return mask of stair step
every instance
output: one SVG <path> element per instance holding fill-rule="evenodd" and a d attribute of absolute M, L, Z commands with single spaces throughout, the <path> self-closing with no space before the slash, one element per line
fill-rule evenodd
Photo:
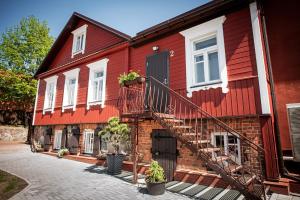
<path fill-rule="evenodd" d="M 211 148 L 206 148 L 200 149 L 198 150 L 206 153 L 210 153 L 219 151 L 222 149 L 218 148 L 210 147 Z"/>
<path fill-rule="evenodd" d="M 225 168 L 225 169 L 227 172 L 234 173 L 238 171 L 244 167 L 241 165 L 230 165 L 226 167 Z"/>
<path fill-rule="evenodd" d="M 198 140 L 198 144 L 210 144 L 210 140 Z M 193 140 L 195 141 L 190 141 L 190 143 L 196 144 L 197 142 L 197 140 Z"/>
<path fill-rule="evenodd" d="M 218 157 L 213 157 L 212 160 L 218 162 L 220 162 L 224 161 L 229 160 L 229 157 L 227 156 L 216 156 Z"/>
<path fill-rule="evenodd" d="M 189 129 L 193 127 L 191 126 L 181 125 L 183 126 L 175 126 L 172 128 L 179 129 Z"/>
<path fill-rule="evenodd" d="M 175 115 L 163 113 L 153 113 L 156 115 L 162 118 L 169 119 L 174 119 L 175 117 Z"/>
<path fill-rule="evenodd" d="M 175 123 L 183 123 L 184 121 L 179 119 L 173 118 L 175 119 L 170 118 L 166 118 L 165 120 L 164 118 L 164 121 L 172 123 L 172 122 Z"/>
<path fill-rule="evenodd" d="M 244 176 L 240 176 L 239 178 L 239 182 L 240 182 L 245 185 L 249 185 L 256 177 L 255 175 L 251 176 L 250 174 L 245 174 Z"/>

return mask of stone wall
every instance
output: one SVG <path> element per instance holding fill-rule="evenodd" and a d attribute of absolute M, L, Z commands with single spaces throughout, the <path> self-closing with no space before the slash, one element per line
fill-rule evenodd
<path fill-rule="evenodd" d="M 28 139 L 27 138 L 28 129 L 23 127 L 24 126 L 0 126 L 0 141 L 3 142 L 24 142 Z"/>

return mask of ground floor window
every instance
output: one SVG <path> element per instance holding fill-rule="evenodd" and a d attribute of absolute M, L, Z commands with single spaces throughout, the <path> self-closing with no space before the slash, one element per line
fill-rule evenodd
<path fill-rule="evenodd" d="M 84 152 L 88 154 L 92 154 L 93 153 L 94 137 L 94 131 L 92 130 L 86 130 L 84 133 Z"/>
<path fill-rule="evenodd" d="M 61 149 L 61 144 L 62 134 L 62 130 L 56 130 L 55 132 L 54 143 L 54 147 L 52 147 L 56 150 Z"/>
<path fill-rule="evenodd" d="M 239 164 L 241 164 L 241 156 L 240 141 L 238 137 L 234 135 L 220 132 L 222 133 L 212 133 L 212 145 L 216 147 L 220 148 L 224 150 L 224 154 L 230 156 L 231 160 Z"/>

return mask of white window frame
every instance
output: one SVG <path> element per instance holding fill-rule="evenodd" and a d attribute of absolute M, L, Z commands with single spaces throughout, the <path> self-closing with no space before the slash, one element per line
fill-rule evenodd
<path fill-rule="evenodd" d="M 227 134 L 226 132 L 214 132 L 212 133 L 211 134 L 211 144 L 214 146 L 216 146 L 216 143 L 215 136 L 223 136 L 224 138 L 224 151 L 227 155 L 228 153 L 228 136 L 231 136 L 231 134 Z M 241 164 L 241 152 L 240 139 L 237 140 L 238 156 L 236 157 L 230 157 L 231 159 L 232 160 L 239 164 Z M 240 138 L 236 135 L 233 136 L 237 136 L 235 137 Z"/>
<path fill-rule="evenodd" d="M 84 132 L 84 153 L 91 154 L 93 153 L 94 147 L 94 143 L 95 137 L 94 130 L 89 129 L 85 129 Z M 91 135 L 89 139 L 89 141 L 87 141 L 87 135 L 89 134 Z"/>
<path fill-rule="evenodd" d="M 87 106 L 87 110 L 89 110 L 91 105 L 101 105 L 101 106 L 103 109 L 105 104 L 106 90 L 106 86 L 107 68 L 107 64 L 109 60 L 110 59 L 105 58 L 98 61 L 88 64 L 87 66 L 89 69 L 89 80 L 88 87 Z M 103 76 L 102 95 L 102 101 L 93 101 L 93 86 L 94 74 L 98 72 L 103 72 Z"/>
<path fill-rule="evenodd" d="M 77 68 L 63 73 L 65 76 L 64 92 L 63 97 L 63 101 L 62 112 L 63 112 L 67 109 L 73 109 L 74 112 L 76 110 L 77 98 L 78 90 L 78 86 L 79 76 L 80 68 Z M 68 91 L 69 85 L 69 80 L 71 80 L 72 79 L 76 79 L 75 85 L 75 89 L 73 99 L 74 97 L 73 102 L 74 102 L 73 105 L 68 105 L 68 96 L 69 92 Z"/>
<path fill-rule="evenodd" d="M 53 149 L 56 150 L 62 149 L 61 148 L 62 134 L 62 130 L 55 130 L 54 140 L 54 144 Z"/>
<path fill-rule="evenodd" d="M 228 81 L 226 61 L 225 47 L 224 43 L 223 24 L 226 19 L 226 16 L 222 16 L 180 32 L 185 38 L 185 45 L 186 67 L 186 76 L 187 96 L 192 98 L 192 92 L 202 90 L 221 87 L 223 93 L 228 93 Z M 203 40 L 208 39 L 215 36 L 217 40 L 217 45 L 215 46 L 206 48 L 207 51 L 213 50 L 218 52 L 219 74 L 221 80 L 210 81 L 202 83 L 196 83 L 195 78 L 195 70 L 194 55 L 198 55 L 198 53 L 202 50 L 194 51 L 194 43 Z M 208 75 L 208 63 L 205 63 L 206 67 L 205 76 L 206 78 Z"/>
<path fill-rule="evenodd" d="M 44 80 L 46 83 L 46 88 L 45 92 L 44 101 L 43 114 L 45 114 L 45 112 L 51 111 L 49 112 L 54 113 L 55 104 L 56 96 L 56 89 L 58 76 L 56 75 L 45 79 Z M 47 107 L 47 106 L 49 102 L 48 96 L 50 84 L 54 83 L 52 84 L 54 84 L 53 89 L 54 87 L 53 95 L 53 99 L 51 107 Z"/>
<path fill-rule="evenodd" d="M 72 53 L 71 58 L 72 58 L 76 55 L 82 53 L 83 55 L 85 51 L 86 41 L 86 37 L 87 29 L 88 25 L 86 24 L 82 26 L 73 31 L 72 32 L 73 36 Z M 81 37 L 83 34 L 83 38 L 82 49 L 78 51 L 76 51 L 76 49 L 77 37 Z"/>

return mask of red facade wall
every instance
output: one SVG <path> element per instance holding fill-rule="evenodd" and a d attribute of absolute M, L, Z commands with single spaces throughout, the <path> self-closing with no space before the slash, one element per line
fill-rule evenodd
<path fill-rule="evenodd" d="M 280 132 L 282 150 L 291 150 L 291 146 L 288 121 L 286 104 L 295 103 L 300 103 L 300 77 L 299 79 L 300 71 L 300 61 L 299 57 L 300 53 L 300 37 L 299 39 L 300 29 L 299 22 L 300 14 L 298 10 L 300 2 L 286 3 L 282 3 L 279 1 L 274 1 L 268 0 L 264 2 L 264 5 L 268 38 L 271 57 L 273 75 L 275 86 L 276 104 L 278 115 L 278 121 Z M 283 13 L 279 15 L 278 13 Z"/>
<path fill-rule="evenodd" d="M 74 34 L 70 33 L 69 36 L 54 60 L 50 63 L 49 64 L 50 68 L 48 69 L 52 69 L 67 63 L 95 52 L 113 45 L 121 42 L 125 40 L 111 33 L 92 24 L 81 19 L 74 30 L 86 24 L 88 25 L 87 30 L 86 40 L 85 53 L 83 54 L 78 54 L 73 57 L 75 58 L 71 58 L 72 53 L 73 35 Z"/>
<path fill-rule="evenodd" d="M 36 114 L 35 125 L 60 124 L 92 123 L 106 122 L 109 117 L 118 115 L 118 111 L 116 107 L 117 103 L 118 94 L 119 86 L 117 78 L 120 74 L 124 72 L 124 67 L 126 63 L 127 58 L 126 49 L 121 50 L 105 57 L 109 59 L 107 67 L 106 92 L 106 97 L 105 106 L 103 109 L 98 106 L 92 106 L 88 111 L 86 107 L 88 87 L 89 73 L 89 69 L 86 65 L 90 63 L 104 58 L 100 57 L 92 61 L 73 68 L 80 67 L 79 80 L 77 102 L 76 110 L 75 112 L 67 110 L 62 114 L 62 107 L 63 97 L 64 83 L 65 77 L 61 71 L 58 75 L 56 98 L 55 106 L 55 110 L 53 114 L 47 112 L 44 116 L 42 113 L 43 108 L 46 83 L 43 79 L 40 82 L 38 102 L 37 107 Z"/>
<path fill-rule="evenodd" d="M 229 84 L 229 92 L 225 94 L 221 92 L 221 88 L 216 89 L 204 90 L 198 92 L 194 92 L 191 100 L 200 106 L 209 113 L 215 116 L 229 116 L 254 115 L 261 112 L 258 87 L 257 72 L 256 68 L 254 47 L 252 33 L 249 7 L 225 16 L 227 17 L 223 27 L 226 56 Z M 185 48 L 184 38 L 181 34 L 177 33 L 172 35 L 147 44 L 137 48 L 131 48 L 130 61 L 130 69 L 139 71 L 143 74 L 145 74 L 145 70 L 146 56 L 153 54 L 152 47 L 158 45 L 161 51 L 165 50 L 174 51 L 174 56 L 170 58 L 170 87 L 186 97 L 186 83 Z"/>

